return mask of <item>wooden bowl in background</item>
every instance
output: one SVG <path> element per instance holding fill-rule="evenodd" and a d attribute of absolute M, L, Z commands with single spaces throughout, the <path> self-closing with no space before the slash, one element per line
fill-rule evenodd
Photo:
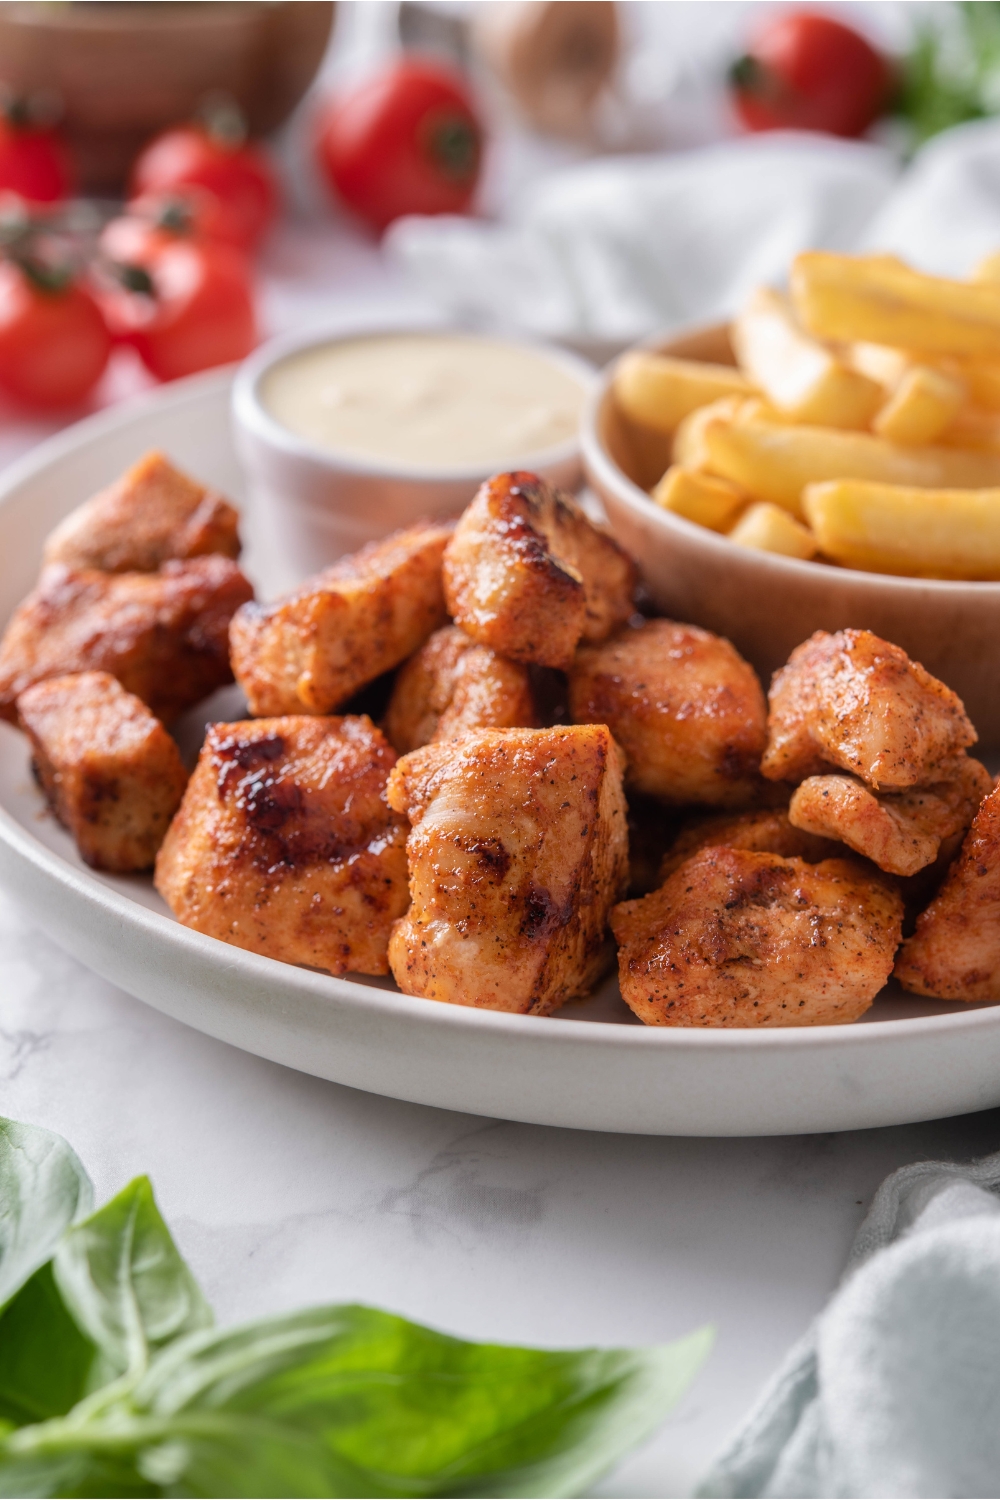
<path fill-rule="evenodd" d="M 122 190 L 134 156 L 150 137 L 168 125 L 190 117 L 212 91 L 226 92 L 240 104 L 253 135 L 264 135 L 282 123 L 303 96 L 317 72 L 333 27 L 333 0 L 262 0 L 257 3 L 176 0 L 172 3 L 106 3 L 102 0 L 57 5 L 16 0 L 0 4 L 0 80 L 17 95 L 51 90 L 63 106 L 62 124 L 76 162 L 79 188 L 86 193 L 115 194 Z"/>

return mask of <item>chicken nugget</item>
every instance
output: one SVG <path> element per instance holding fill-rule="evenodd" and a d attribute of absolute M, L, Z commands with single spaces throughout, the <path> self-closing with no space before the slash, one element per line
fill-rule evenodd
<path fill-rule="evenodd" d="M 456 626 L 447 626 L 435 632 L 398 673 L 384 722 L 385 732 L 398 754 L 405 754 L 425 744 L 450 739 L 476 728 L 538 727 L 539 721 L 529 671 L 523 664 L 512 662 L 474 641 Z"/>

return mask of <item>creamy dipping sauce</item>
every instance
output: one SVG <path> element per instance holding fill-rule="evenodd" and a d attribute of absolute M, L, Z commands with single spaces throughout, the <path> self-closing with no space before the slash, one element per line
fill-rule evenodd
<path fill-rule="evenodd" d="M 416 469 L 505 468 L 575 437 L 586 392 L 581 380 L 560 364 L 528 346 L 485 337 L 430 333 L 379 335 L 333 342 L 296 353 L 274 366 L 263 379 L 260 394 L 269 413 L 292 432 L 328 450 Z"/>

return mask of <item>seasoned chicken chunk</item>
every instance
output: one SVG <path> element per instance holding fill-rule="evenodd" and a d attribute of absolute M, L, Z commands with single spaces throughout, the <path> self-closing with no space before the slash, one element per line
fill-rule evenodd
<path fill-rule="evenodd" d="M 795 782 L 837 767 L 856 775 L 875 789 L 901 789 L 932 780 L 935 766 L 946 757 L 975 743 L 977 736 L 958 696 L 905 654 L 904 650 L 866 631 L 847 629 L 830 634 L 820 630 L 793 652 L 787 665 L 776 673 L 771 686 L 767 746 L 761 766 L 765 777 Z"/>
<path fill-rule="evenodd" d="M 15 701 L 27 688 L 48 678 L 92 670 L 108 671 L 167 723 L 232 678 L 228 653 L 228 625 L 238 607 L 253 596 L 253 588 L 232 560 L 215 555 L 167 563 L 156 573 L 109 573 L 54 564 L 44 569 L 36 587 L 14 613 L 0 642 L 0 717 L 16 721 Z"/>
<path fill-rule="evenodd" d="M 961 754 L 939 765 L 940 780 L 902 792 L 875 794 L 856 777 L 834 774 L 809 777 L 794 791 L 789 808 L 790 823 L 807 833 L 841 841 L 886 871 L 901 876 L 912 876 L 937 858 L 942 842 L 968 828 L 982 799 L 992 789 L 992 778 L 981 763 Z"/>
<path fill-rule="evenodd" d="M 766 702 L 756 674 L 727 641 L 695 627 L 655 618 L 637 628 L 627 627 L 605 644 L 580 648 L 570 672 L 570 713 L 576 723 L 606 723 L 625 752 L 627 788 L 662 798 L 669 803 L 737 807 L 750 803 L 759 784 L 759 764 L 765 741 Z"/>
<path fill-rule="evenodd" d="M 26 690 L 16 702 L 20 720 L 31 741 L 35 774 L 57 819 L 70 831 L 85 862 L 95 868 L 121 872 L 150 869 L 189 779 L 175 742 L 143 702 L 123 689 L 115 678 L 104 672 L 87 672 L 44 681 Z"/>
<path fill-rule="evenodd" d="M 360 688 L 410 656 L 445 619 L 440 562 L 450 532 L 447 526 L 420 524 L 345 557 L 271 605 L 253 604 L 239 611 L 231 627 L 232 666 L 253 715 L 326 714 L 347 701 Z"/>
<path fill-rule="evenodd" d="M 892 887 L 851 860 L 830 859 L 811 866 L 801 859 L 729 848 L 708 847 L 679 867 L 656 893 L 615 907 L 610 920 L 619 945 L 620 989 L 625 1002 L 646 1025 L 730 1027 L 829 1025 L 856 1020 L 869 1006 L 890 975 L 901 932 L 903 901 Z"/>
<path fill-rule="evenodd" d="M 436 631 L 398 673 L 385 718 L 385 731 L 396 751 L 402 755 L 433 741 L 452 739 L 474 728 L 537 727 L 539 720 L 528 670 L 523 664 L 512 662 L 472 640 L 458 627 L 448 626 Z"/>
<path fill-rule="evenodd" d="M 568 668 L 579 640 L 602 641 L 631 616 L 636 566 L 611 537 L 594 526 L 574 500 L 527 471 L 498 474 L 486 482 L 463 514 L 444 555 L 444 583 L 448 611 L 471 638 L 516 661 L 563 669 Z"/>
<path fill-rule="evenodd" d="M 218 553 L 233 559 L 239 557 L 238 512 L 224 497 L 198 483 L 173 466 L 162 453 L 152 450 L 115 482 L 74 510 L 46 539 L 43 563 L 60 563 L 73 568 L 89 568 L 112 572 L 153 572 L 168 560 Z"/>
<path fill-rule="evenodd" d="M 385 974 L 390 927 L 407 907 L 405 824 L 390 810 L 383 793 L 396 755 L 367 717 L 295 716 L 211 725 L 194 774 L 156 862 L 155 884 L 180 922 L 210 936 L 269 957 L 334 973 Z"/>
<path fill-rule="evenodd" d="M 936 897 L 917 919 L 915 933 L 905 940 L 894 971 L 898 980 L 908 991 L 951 1001 L 977 1001 L 1000 1000 L 1000 787 L 986 795 L 967 834 L 959 856 L 951 866 Z"/>
<path fill-rule="evenodd" d="M 712 846 L 749 850 L 754 852 L 776 854 L 786 858 L 797 857 L 812 865 L 828 858 L 842 857 L 845 852 L 842 843 L 826 837 L 818 837 L 793 826 L 786 810 L 765 808 L 734 815 L 725 814 L 699 819 L 684 828 L 663 857 L 659 872 L 661 885 L 677 869 L 701 849 Z"/>
<path fill-rule="evenodd" d="M 387 786 L 390 805 L 410 818 L 412 829 L 408 842 L 411 905 L 390 938 L 389 961 L 398 986 L 406 993 L 480 1008 L 545 1015 L 588 990 L 612 960 L 606 934 L 608 911 L 624 892 L 628 877 L 626 819 L 619 750 L 604 726 L 560 727 L 545 729 L 478 730 L 453 741 L 428 745 L 399 760 Z"/>

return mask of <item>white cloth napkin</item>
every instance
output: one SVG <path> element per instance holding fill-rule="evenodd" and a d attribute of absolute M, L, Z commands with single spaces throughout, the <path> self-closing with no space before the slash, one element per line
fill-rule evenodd
<path fill-rule="evenodd" d="M 1000 245 L 1000 123 L 986 122 L 958 128 L 930 143 L 906 168 L 888 147 L 793 133 L 746 137 L 684 153 L 638 157 L 604 157 L 544 175 L 525 190 L 502 224 L 462 218 L 407 218 L 396 223 L 387 236 L 386 250 L 451 317 L 566 339 L 630 340 L 661 329 L 717 320 L 733 312 L 754 285 L 783 282 L 792 256 L 802 248 L 892 249 L 917 266 L 939 273 L 965 275 L 980 256 Z"/>
<path fill-rule="evenodd" d="M 882 1184 L 856 1238 L 841 1286 L 804 1339 L 794 1348 L 697 1493 L 702 1496 L 849 1497 L 997 1496 L 1000 1492 L 1000 1197 L 1000 1153 L 968 1166 L 936 1162 L 917 1163 L 897 1171 Z"/>

